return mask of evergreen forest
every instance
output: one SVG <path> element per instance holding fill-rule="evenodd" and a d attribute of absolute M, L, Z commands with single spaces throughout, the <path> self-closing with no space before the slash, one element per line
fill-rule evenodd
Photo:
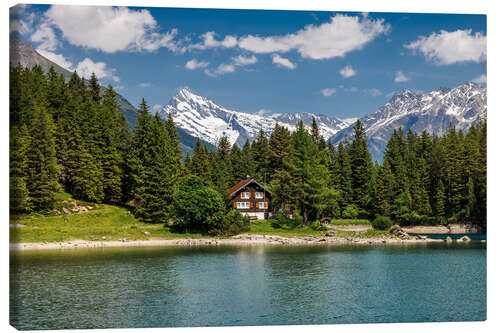
<path fill-rule="evenodd" d="M 273 192 L 272 205 L 275 212 L 300 217 L 303 224 L 308 225 L 322 218 L 373 218 L 384 215 L 400 225 L 431 225 L 464 222 L 486 227 L 486 122 L 470 126 L 466 134 L 450 125 L 442 135 L 395 130 L 387 144 L 383 163 L 374 163 L 368 148 L 365 129 L 358 119 L 353 139 L 345 139 L 335 146 L 320 135 L 315 120 L 309 130 L 301 121 L 293 132 L 277 123 L 268 139 L 261 130 L 255 141 L 245 143 L 242 148 L 232 145 L 225 136 L 219 140 L 216 151 L 209 149 L 198 140 L 192 155 L 183 156 L 177 131 L 172 118 L 164 120 L 152 112 L 144 99 L 138 107 L 137 125 L 132 129 L 124 116 L 117 108 L 116 94 L 112 86 L 102 87 L 94 74 L 88 81 L 74 73 L 68 81 L 51 68 L 46 74 L 38 65 L 31 69 L 10 66 L 10 213 L 40 212 L 49 213 L 54 209 L 57 193 L 64 191 L 78 199 L 90 202 L 132 206 L 134 216 L 147 223 L 166 223 L 170 220 L 179 226 L 212 230 L 222 229 L 228 218 L 238 215 L 231 210 L 228 188 L 248 176 L 265 185 Z"/>

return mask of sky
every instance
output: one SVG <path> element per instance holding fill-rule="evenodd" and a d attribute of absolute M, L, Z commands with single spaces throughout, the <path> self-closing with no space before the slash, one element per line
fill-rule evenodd
<path fill-rule="evenodd" d="M 486 15 L 342 12 L 203 9 L 44 5 L 23 5 L 10 8 L 10 32 L 35 45 L 38 52 L 60 65 L 85 77 L 95 72 L 102 84 L 110 84 L 134 105 L 138 105 L 143 96 L 154 111 L 166 104 L 182 87 L 188 87 L 195 93 L 209 98 L 230 109 L 261 114 L 307 112 L 332 116 L 342 119 L 360 117 L 373 112 L 388 101 L 393 93 L 407 88 L 420 93 L 443 87 L 451 88 L 468 81 L 486 85 Z"/>

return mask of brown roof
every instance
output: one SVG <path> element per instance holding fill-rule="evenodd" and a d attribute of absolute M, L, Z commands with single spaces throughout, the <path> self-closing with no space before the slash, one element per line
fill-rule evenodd
<path fill-rule="evenodd" d="M 228 190 L 230 195 L 232 195 L 240 189 L 249 184 L 253 182 L 257 184 L 272 195 L 272 192 L 270 191 L 264 186 L 253 179 L 248 178 L 239 182 Z"/>

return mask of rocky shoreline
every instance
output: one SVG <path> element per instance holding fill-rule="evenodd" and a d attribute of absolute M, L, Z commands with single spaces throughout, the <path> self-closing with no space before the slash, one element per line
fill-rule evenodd
<path fill-rule="evenodd" d="M 143 240 L 132 240 L 122 239 L 115 241 L 97 241 L 75 240 L 63 242 L 23 243 L 10 243 L 10 251 L 37 250 L 43 250 L 91 248 L 116 247 L 138 247 L 161 246 L 197 246 L 240 245 L 244 246 L 259 245 L 322 245 L 326 244 L 331 245 L 356 244 L 364 245 L 419 244 L 423 244 L 431 242 L 443 242 L 443 240 L 431 239 L 424 236 L 414 236 L 402 238 L 385 236 L 374 238 L 348 237 L 346 238 L 332 236 L 318 237 L 307 236 L 303 237 L 288 237 L 268 235 L 243 234 L 228 238 L 202 238 L 198 239 L 188 238 L 163 240 L 159 239 Z"/>

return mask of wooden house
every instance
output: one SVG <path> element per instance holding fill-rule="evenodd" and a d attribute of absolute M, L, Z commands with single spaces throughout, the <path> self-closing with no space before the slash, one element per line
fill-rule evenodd
<path fill-rule="evenodd" d="M 243 214 L 255 219 L 267 219 L 272 217 L 271 201 L 272 193 L 264 186 L 253 179 L 248 178 L 241 181 L 229 189 L 229 193 L 231 196 L 231 203 L 234 209 L 238 210 Z"/>

